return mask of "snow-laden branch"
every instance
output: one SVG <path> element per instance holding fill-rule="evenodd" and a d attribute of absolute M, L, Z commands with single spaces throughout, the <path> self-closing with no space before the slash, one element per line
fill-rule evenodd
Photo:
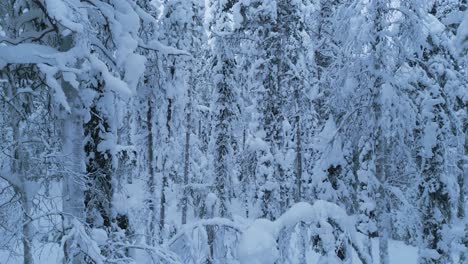
<path fill-rule="evenodd" d="M 257 219 L 243 232 L 239 247 L 239 255 L 241 263 L 258 264 L 263 264 L 274 263 L 279 257 L 277 241 L 281 230 L 291 228 L 302 222 L 314 226 L 321 223 L 331 221 L 336 228 L 347 235 L 358 255 L 364 263 L 369 263 L 369 256 L 366 255 L 355 242 L 355 230 L 353 221 L 342 208 L 335 204 L 319 200 L 312 205 L 304 202 L 297 203 L 275 221 L 271 221 L 267 219 Z"/>
<path fill-rule="evenodd" d="M 163 244 L 163 248 L 171 249 L 172 245 L 187 235 L 190 235 L 195 228 L 202 229 L 208 226 L 217 226 L 230 229 L 241 235 L 240 241 L 238 247 L 239 260 L 243 263 L 256 264 L 265 264 L 274 263 L 279 257 L 277 241 L 282 230 L 292 230 L 298 223 L 304 223 L 310 226 L 310 228 L 317 228 L 325 225 L 329 227 L 322 230 L 321 234 L 325 229 L 325 233 L 319 236 L 323 239 L 328 239 L 334 240 L 333 230 L 343 234 L 347 237 L 347 240 L 356 253 L 362 263 L 367 264 L 371 263 L 370 258 L 357 242 L 354 221 L 346 213 L 342 208 L 335 204 L 320 200 L 311 205 L 308 203 L 303 202 L 295 204 L 275 221 L 271 221 L 267 219 L 257 219 L 247 227 L 228 219 L 222 218 L 205 219 L 185 226 L 167 242 Z M 335 248 L 326 250 L 334 254 Z"/>
<path fill-rule="evenodd" d="M 468 51 L 468 11 L 465 11 L 464 18 L 460 24 L 457 30 L 457 36 L 455 41 L 456 47 L 459 53 L 460 57 L 463 57 Z"/>
<path fill-rule="evenodd" d="M 216 218 L 209 219 L 205 219 L 183 226 L 181 230 L 177 233 L 168 241 L 164 244 L 165 247 L 169 247 L 173 244 L 180 238 L 186 234 L 190 233 L 193 229 L 201 227 L 212 226 L 221 226 L 225 227 L 230 228 L 240 233 L 244 230 L 244 227 L 228 219 L 224 218 L 220 218 L 216 217 Z"/>
<path fill-rule="evenodd" d="M 163 247 L 132 244 L 118 243 L 113 245 L 126 249 L 137 249 L 147 251 L 148 253 L 156 255 L 159 258 L 165 261 L 164 263 L 173 264 L 182 264 L 182 262 L 176 254 L 169 250 Z"/>
<path fill-rule="evenodd" d="M 24 43 L 25 44 L 12 45 L 0 46 L 0 69 L 9 64 L 37 64 L 39 63 L 56 64 L 56 59 L 60 52 L 52 47 L 38 44 Z"/>
<path fill-rule="evenodd" d="M 55 30 L 54 28 L 50 27 L 41 31 L 31 31 L 23 32 L 19 38 L 13 39 L 6 37 L 0 37 L 0 43 L 6 43 L 12 45 L 16 45 L 27 42 L 35 42 L 40 40 L 48 34 L 56 31 Z"/>
<path fill-rule="evenodd" d="M 182 50 L 169 46 L 166 45 L 155 39 L 154 39 L 145 44 L 141 41 L 140 40 L 138 44 L 140 48 L 146 49 L 154 51 L 159 52 L 166 55 L 179 55 L 192 56 L 189 52 Z"/>
<path fill-rule="evenodd" d="M 59 23 L 63 26 L 75 32 L 81 32 L 85 29 L 82 24 L 75 22 L 80 20 L 74 16 L 77 12 L 71 5 L 67 4 L 67 1 L 57 0 L 45 0 L 44 6 L 47 11 L 47 14 L 50 18 Z"/>
<path fill-rule="evenodd" d="M 61 246 L 65 251 L 68 244 L 70 251 L 75 255 L 82 253 L 89 257 L 94 263 L 99 264 L 104 264 L 104 258 L 98 245 L 87 233 L 83 224 L 79 222 L 76 218 L 72 218 L 72 228 L 67 234 L 62 237 Z"/>
<path fill-rule="evenodd" d="M 210 226 L 219 226 L 231 229 L 241 235 L 240 242 L 238 248 L 239 259 L 241 263 L 250 264 L 267 264 L 274 263 L 279 258 L 279 254 L 277 242 L 281 231 L 287 229 L 291 229 L 300 223 L 305 223 L 312 228 L 317 228 L 317 226 L 327 225 L 331 228 L 323 230 L 334 230 L 344 234 L 362 263 L 367 264 L 371 264 L 370 257 L 357 242 L 354 221 L 346 213 L 342 208 L 335 204 L 320 200 L 318 200 L 313 205 L 303 202 L 295 204 L 275 221 L 271 221 L 267 219 L 257 219 L 247 227 L 228 219 L 222 218 L 204 219 L 191 224 L 186 225 L 175 235 L 167 242 L 162 247 L 168 249 L 180 239 L 189 234 L 195 229 Z M 321 234 L 322 237 L 335 235 L 331 233 Z"/>

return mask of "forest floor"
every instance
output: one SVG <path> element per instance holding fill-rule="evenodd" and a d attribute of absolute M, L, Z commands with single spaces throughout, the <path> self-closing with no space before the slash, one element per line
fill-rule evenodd
<path fill-rule="evenodd" d="M 416 247 L 409 246 L 400 241 L 391 240 L 389 243 L 389 252 L 390 264 L 416 264 L 417 262 L 418 255 Z M 35 264 L 61 264 L 60 257 L 62 256 L 59 245 L 50 243 L 52 244 L 44 244 L 41 249 L 35 252 Z M 0 250 L 0 264 L 17 264 L 22 263 L 22 256 L 14 256 L 8 252 Z M 373 239 L 373 259 L 375 264 L 379 264 L 378 239 Z M 313 254 L 307 257 L 311 264 L 317 263 L 319 255 Z M 359 264 L 360 262 L 355 254 L 353 258 L 353 263 Z M 137 263 L 141 264 L 145 263 Z"/>

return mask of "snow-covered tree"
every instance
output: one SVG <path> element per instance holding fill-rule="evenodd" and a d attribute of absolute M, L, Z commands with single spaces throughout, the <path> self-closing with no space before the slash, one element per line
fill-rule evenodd
<path fill-rule="evenodd" d="M 467 73 L 467 0 L 293 0 L 85 0 L 5 0 L 0 2 L 0 258 L 8 263 L 174 263 L 394 263 L 408 249 L 403 259 L 421 263 L 465 263 L 468 240 L 466 181 L 468 80 Z"/>

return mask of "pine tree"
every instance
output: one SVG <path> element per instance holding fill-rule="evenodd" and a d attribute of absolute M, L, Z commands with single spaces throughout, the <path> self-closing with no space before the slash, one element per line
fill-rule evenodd
<path fill-rule="evenodd" d="M 236 1 L 212 1 L 207 7 L 211 12 L 206 22 L 209 30 L 212 43 L 212 50 L 213 54 L 212 61 L 212 76 L 215 94 L 213 105 L 214 124 L 213 125 L 213 155 L 214 191 L 217 201 L 217 211 L 215 215 L 223 217 L 231 217 L 230 205 L 233 189 L 232 181 L 234 177 L 231 165 L 234 158 L 234 146 L 237 144 L 233 135 L 233 130 L 238 114 L 237 107 L 237 92 L 238 88 L 234 80 L 236 65 L 233 47 L 235 36 L 229 16 Z M 228 257 L 221 243 L 217 245 L 221 248 L 214 251 L 214 245 L 215 241 L 219 243 L 225 239 L 224 230 L 219 230 L 214 238 L 213 227 L 210 227 L 208 235 L 212 237 L 210 244 L 211 251 L 210 258 L 210 263 L 215 263 Z"/>
<path fill-rule="evenodd" d="M 422 211 L 422 239 L 420 263 L 451 263 L 451 246 L 449 240 L 451 233 L 450 229 L 456 216 L 456 200 L 463 196 L 463 183 L 458 175 L 458 181 L 453 181 L 448 174 L 448 167 L 457 168 L 456 164 L 459 162 L 459 155 L 452 155 L 448 153 L 459 153 L 463 151 L 459 143 L 450 142 L 449 138 L 461 138 L 457 136 L 461 131 L 458 119 L 450 105 L 457 105 L 459 93 L 453 93 L 453 88 L 460 85 L 456 76 L 461 76 L 460 67 L 457 63 L 447 41 L 447 36 L 452 34 L 451 24 L 446 24 L 444 32 L 433 30 L 428 33 L 426 47 L 423 51 L 421 61 L 418 65 L 423 72 L 424 79 L 419 82 L 419 87 L 421 91 L 421 99 L 420 148 L 418 163 L 421 167 L 420 199 Z M 430 9 L 428 17 L 444 22 L 444 15 L 449 14 L 454 6 L 442 5 L 436 1 Z M 461 171 L 454 170 L 453 174 L 460 175 Z M 453 189 L 454 185 L 458 189 Z"/>

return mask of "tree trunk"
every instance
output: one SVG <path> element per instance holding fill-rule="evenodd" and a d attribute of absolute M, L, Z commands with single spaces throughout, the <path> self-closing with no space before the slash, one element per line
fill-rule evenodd
<path fill-rule="evenodd" d="M 147 201 L 147 205 L 150 212 L 148 227 L 149 228 L 148 233 L 146 237 L 146 241 L 148 245 L 154 246 L 154 242 L 156 222 L 157 216 L 155 207 L 156 203 L 155 199 L 156 195 L 155 182 L 154 163 L 153 146 L 154 146 L 153 139 L 153 123 L 152 112 L 153 110 L 151 102 L 151 97 L 148 101 L 147 117 L 148 141 L 147 156 L 148 154 L 148 170 L 149 176 L 147 184 L 149 189 L 149 197 Z"/>
<path fill-rule="evenodd" d="M 214 225 L 207 225 L 206 227 L 207 237 L 209 249 L 208 255 L 205 260 L 205 264 L 213 264 L 214 262 L 215 248 L 215 234 L 216 234 Z M 208 204 L 205 199 L 204 205 L 204 209 L 205 213 L 204 216 L 209 219 L 214 217 L 214 215 L 215 207 L 216 203 L 210 204 Z"/>
<path fill-rule="evenodd" d="M 104 88 L 102 83 L 98 83 L 96 90 L 99 94 L 90 110 L 91 119 L 85 125 L 85 136 L 87 140 L 85 145 L 87 178 L 85 194 L 85 205 L 87 222 L 94 228 L 101 227 L 110 231 L 112 226 L 112 211 L 113 189 L 112 179 L 113 177 L 113 156 L 109 149 L 100 149 L 101 144 L 105 138 L 113 138 L 108 135 L 113 133 L 109 117 L 112 114 L 101 111 L 100 106 L 112 104 L 112 102 L 108 102 L 109 97 L 114 97 L 110 94 L 105 94 Z"/>
<path fill-rule="evenodd" d="M 29 223 L 30 218 L 31 208 L 30 198 L 26 192 L 26 190 L 22 190 L 24 191 L 20 194 L 21 196 L 21 204 L 23 211 L 23 221 L 26 223 L 23 223 L 22 232 L 22 239 L 24 259 L 24 264 L 33 264 L 34 262 L 32 251 L 32 227 L 30 221 Z"/>
<path fill-rule="evenodd" d="M 296 203 L 301 201 L 302 195 L 302 154 L 301 137 L 300 122 L 300 118 L 299 114 L 297 114 L 296 119 L 296 170 L 296 180 L 295 178 L 296 190 L 294 200 Z"/>
<path fill-rule="evenodd" d="M 186 124 L 185 140 L 184 161 L 184 174 L 183 185 L 182 212 L 182 217 L 181 221 L 182 225 L 186 224 L 187 220 L 188 203 L 189 187 L 188 188 L 189 180 L 190 156 L 190 145 L 191 123 L 191 109 L 192 105 L 191 100 L 191 90 L 189 87 L 188 93 L 189 101 L 187 105 Z"/>
<path fill-rule="evenodd" d="M 168 183 L 168 179 L 173 173 L 172 169 L 172 165 L 167 169 L 165 165 L 167 157 L 164 157 L 163 166 L 163 175 L 161 188 L 160 203 L 159 234 L 160 237 L 159 242 L 162 243 L 164 239 L 165 220 L 166 210 L 166 202 L 165 189 Z M 172 139 L 171 141 L 172 135 L 171 130 L 172 108 L 172 99 L 168 98 L 167 113 L 166 120 L 167 136 L 165 141 L 166 147 L 167 152 L 172 146 Z"/>
<path fill-rule="evenodd" d="M 307 262 L 307 254 L 306 256 L 308 246 L 309 244 L 308 231 L 306 226 L 304 222 L 301 222 L 299 225 L 299 244 L 300 242 L 299 249 L 299 259 L 297 264 L 306 264 Z"/>
<path fill-rule="evenodd" d="M 31 198 L 28 192 L 26 175 L 24 166 L 24 162 L 26 162 L 27 157 L 23 156 L 20 125 L 21 121 L 19 116 L 13 116 L 12 124 L 13 134 L 13 142 L 16 146 L 13 150 L 12 157 L 11 172 L 19 181 L 19 185 L 13 185 L 16 193 L 20 196 L 20 202 L 22 209 L 22 234 L 23 256 L 23 264 L 33 264 L 34 262 L 32 251 L 32 243 L 33 239 L 32 234 L 32 227 L 30 222 L 31 216 Z M 12 98 L 12 90 L 8 97 Z"/>
<path fill-rule="evenodd" d="M 373 100 L 373 109 L 375 117 L 374 124 L 376 136 L 375 140 L 376 156 L 375 166 L 376 176 L 380 184 L 377 191 L 378 195 L 379 195 L 376 200 L 377 208 L 377 222 L 379 237 L 379 248 L 380 264 L 389 264 L 388 247 L 389 232 L 388 211 L 388 204 L 385 187 L 386 181 L 386 171 L 387 161 L 386 157 L 387 151 L 387 145 L 386 140 L 381 122 L 383 115 L 383 111 L 381 102 L 383 80 L 378 75 L 374 83 Z M 386 70 L 384 66 L 382 51 L 378 49 L 378 45 L 386 41 L 383 37 L 377 35 L 375 40 L 372 44 L 372 49 L 375 55 L 374 70 L 375 72 L 379 73 Z M 375 29 L 378 35 L 384 30 L 383 27 L 384 6 L 380 2 L 376 2 L 374 23 Z"/>
<path fill-rule="evenodd" d="M 19 169 L 16 173 L 22 184 L 21 189 L 17 188 L 17 192 L 20 196 L 20 202 L 22 209 L 23 220 L 22 229 L 22 240 L 23 248 L 24 264 L 33 264 L 34 262 L 32 251 L 32 244 L 33 240 L 32 229 L 32 223 L 30 222 L 31 216 L 31 196 L 30 198 L 26 184 L 27 184 L 27 179 L 25 179 L 25 175 L 20 161 L 19 164 Z M 25 157 L 17 156 L 20 160 L 24 158 Z"/>
<path fill-rule="evenodd" d="M 159 243 L 162 244 L 164 240 L 165 220 L 166 206 L 166 202 L 165 189 L 167 185 L 167 177 L 165 174 L 162 179 L 161 191 L 160 204 L 160 210 L 159 229 Z"/>
<path fill-rule="evenodd" d="M 69 172 L 63 175 L 62 188 L 62 211 L 69 216 L 62 216 L 64 232 L 72 227 L 72 220 L 70 216 L 74 217 L 80 220 L 84 220 L 84 180 L 86 173 L 86 168 L 84 146 L 84 126 L 83 117 L 80 113 L 82 110 L 82 104 L 80 101 L 80 97 L 76 89 L 68 82 L 62 79 L 61 84 L 64 92 L 71 107 L 70 112 L 61 111 L 62 125 L 61 138 L 63 158 L 63 162 Z M 64 244 L 64 263 L 71 263 L 69 262 L 78 263 L 82 261 L 77 255 L 70 259 L 71 255 L 68 243 Z M 67 51 L 73 46 L 73 36 L 69 35 L 61 38 L 60 51 Z"/>
<path fill-rule="evenodd" d="M 376 150 L 376 160 L 375 164 L 376 172 L 376 176 L 379 181 L 378 195 L 376 203 L 378 212 L 377 219 L 377 223 L 379 230 L 379 250 L 380 264 L 389 264 L 388 248 L 389 230 L 389 211 L 388 204 L 385 187 L 386 181 L 386 171 L 387 161 L 386 157 L 387 145 L 384 138 L 382 128 L 378 128 L 376 143 L 377 143 Z M 375 110 L 376 117 L 375 124 L 378 124 L 382 118 L 381 107 L 376 101 Z"/>
<path fill-rule="evenodd" d="M 65 174 L 62 183 L 62 211 L 66 214 L 62 218 L 64 230 L 69 230 L 72 226 L 72 220 L 70 216 L 74 217 L 80 220 L 84 220 L 84 178 L 86 169 L 84 157 L 84 143 L 83 121 L 81 116 L 73 108 L 71 114 L 67 114 L 63 121 L 62 134 L 62 150 L 64 159 L 64 163 L 70 172 Z M 80 263 L 80 257 L 71 255 L 69 243 L 64 244 L 64 263 Z"/>
<path fill-rule="evenodd" d="M 466 216 L 465 207 L 465 202 L 466 188 L 467 188 L 465 180 L 468 167 L 463 157 L 461 157 L 458 165 L 461 172 L 458 177 L 458 183 L 460 187 L 460 192 L 458 204 L 457 217 L 460 221 L 464 220 Z M 464 157 L 468 157 L 468 122 L 464 122 L 463 133 L 465 135 L 464 142 Z M 468 247 L 468 222 L 465 221 L 464 231 L 464 235 L 461 242 L 467 249 Z M 461 252 L 459 263 L 464 264 L 468 264 L 468 258 L 466 252 Z"/>
<path fill-rule="evenodd" d="M 73 112 L 63 122 L 63 136 L 62 140 L 64 157 L 70 157 L 64 161 L 71 173 L 64 175 L 63 190 L 63 210 L 64 212 L 80 219 L 82 219 L 84 210 L 83 199 L 83 187 L 80 181 L 85 174 L 84 147 L 83 143 L 84 139 L 82 118 L 77 113 Z"/>

